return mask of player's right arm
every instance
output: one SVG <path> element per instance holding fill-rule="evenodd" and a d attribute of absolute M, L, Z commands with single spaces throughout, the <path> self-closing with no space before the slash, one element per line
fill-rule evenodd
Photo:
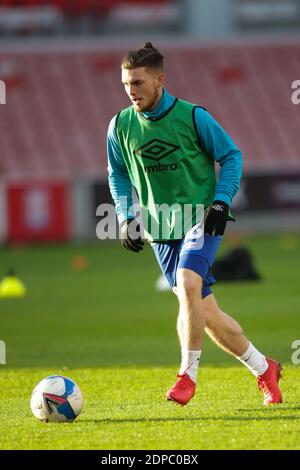
<path fill-rule="evenodd" d="M 128 172 L 122 155 L 116 131 L 116 115 L 111 121 L 108 128 L 107 143 L 109 183 L 110 190 L 115 204 L 115 208 L 120 228 L 120 236 L 122 244 L 126 249 L 134 252 L 138 252 L 142 250 L 144 245 L 140 232 L 140 226 L 136 221 L 132 212 L 132 186 Z"/>
<path fill-rule="evenodd" d="M 124 161 L 122 155 L 116 131 L 116 120 L 117 116 L 114 116 L 109 125 L 107 137 L 108 170 L 109 175 L 108 179 L 110 191 L 114 200 L 116 213 L 120 224 L 126 220 L 134 217 L 129 215 L 129 210 L 132 205 L 132 186 L 126 166 Z"/>

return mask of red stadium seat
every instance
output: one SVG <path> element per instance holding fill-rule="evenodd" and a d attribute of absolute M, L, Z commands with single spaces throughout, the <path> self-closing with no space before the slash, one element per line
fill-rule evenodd
<path fill-rule="evenodd" d="M 125 51 L 106 48 L 97 51 L 75 52 L 45 52 L 0 54 L 0 70 L 12 70 L 2 77 L 10 84 L 9 100 L 0 114 L 1 142 L 1 169 L 5 174 L 28 173 L 34 174 L 59 172 L 72 176 L 87 174 L 96 175 L 106 171 L 106 136 L 109 119 L 122 108 L 130 104 L 121 85 L 119 63 Z M 166 59 L 167 87 L 171 93 L 206 107 L 230 134 L 243 151 L 245 171 L 278 171 L 300 169 L 300 143 L 299 138 L 300 118 L 299 107 L 291 103 L 291 83 L 298 77 L 299 67 L 300 44 L 288 44 L 279 46 L 257 45 L 253 46 L 185 47 L 170 47 L 163 50 Z"/>

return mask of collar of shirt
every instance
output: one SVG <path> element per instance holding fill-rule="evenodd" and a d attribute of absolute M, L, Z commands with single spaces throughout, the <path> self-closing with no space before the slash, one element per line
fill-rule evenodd
<path fill-rule="evenodd" d="M 175 98 L 175 97 L 170 95 L 167 91 L 168 90 L 164 89 L 163 92 L 162 96 L 155 109 L 151 112 L 144 112 L 143 115 L 146 119 L 156 119 L 168 111 L 169 108 L 174 104 Z"/>

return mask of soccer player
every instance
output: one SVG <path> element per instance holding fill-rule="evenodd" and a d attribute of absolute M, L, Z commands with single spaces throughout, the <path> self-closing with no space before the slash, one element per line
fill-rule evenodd
<path fill-rule="evenodd" d="M 182 360 L 176 383 L 167 391 L 167 399 L 184 406 L 195 394 L 198 368 L 200 359 L 204 332 L 208 334 L 216 344 L 243 363 L 256 377 L 259 388 L 263 393 L 263 404 L 268 405 L 282 402 L 282 396 L 278 384 L 281 374 L 281 365 L 259 352 L 245 336 L 241 327 L 234 319 L 221 310 L 212 292 L 211 285 L 216 281 L 209 272 L 213 263 L 228 220 L 232 220 L 229 209 L 232 199 L 239 188 L 243 155 L 226 132 L 205 109 L 170 95 L 164 86 L 163 55 L 148 41 L 141 49 L 129 51 L 123 59 L 121 66 L 123 87 L 133 105 L 121 111 L 111 120 L 108 131 L 108 161 L 109 183 L 119 221 L 121 242 L 126 249 L 137 253 L 143 249 L 144 243 L 140 228 L 139 220 L 132 211 L 132 187 L 137 194 L 145 227 L 148 220 L 154 221 L 156 232 L 147 227 L 145 234 L 153 249 L 161 269 L 179 301 L 179 311 L 177 326 L 182 355 Z M 179 235 L 175 221 L 179 209 L 183 212 L 186 205 L 192 206 L 191 227 L 184 223 Z M 157 208 L 164 204 L 171 210 L 166 224 L 169 231 L 161 226 L 167 221 L 158 215 Z M 196 205 L 203 205 L 205 211 L 204 224 L 195 219 Z M 220 175 L 217 185 L 215 175 L 215 161 L 220 165 Z"/>

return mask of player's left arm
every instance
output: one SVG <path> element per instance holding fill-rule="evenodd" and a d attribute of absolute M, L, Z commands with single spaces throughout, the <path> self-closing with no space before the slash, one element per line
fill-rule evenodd
<path fill-rule="evenodd" d="M 231 138 L 215 119 L 204 108 L 196 108 L 195 113 L 195 122 L 198 135 L 201 144 L 205 150 L 220 166 L 220 176 L 217 185 L 213 203 L 206 216 L 205 227 L 205 232 L 214 235 L 218 234 L 223 235 L 228 217 L 229 207 L 234 196 L 240 187 L 240 182 L 242 174 L 242 153 Z"/>

